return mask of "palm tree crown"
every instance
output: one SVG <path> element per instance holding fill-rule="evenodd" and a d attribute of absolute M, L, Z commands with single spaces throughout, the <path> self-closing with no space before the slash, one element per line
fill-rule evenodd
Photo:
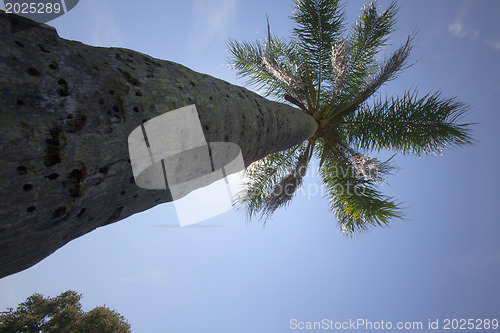
<path fill-rule="evenodd" d="M 401 71 L 409 67 L 409 56 L 415 45 L 413 34 L 383 62 L 378 61 L 377 56 L 395 28 L 397 8 L 394 2 L 386 10 L 380 11 L 374 2 L 366 3 L 357 21 L 348 28 L 342 4 L 337 0 L 295 0 L 292 19 L 296 22 L 292 38 L 288 41 L 272 35 L 268 23 L 266 40 L 253 42 L 229 40 L 230 61 L 233 68 L 266 95 L 291 103 L 314 118 L 318 124 L 318 130 L 310 139 L 290 149 L 272 154 L 248 167 L 246 171 L 248 179 L 236 202 L 250 217 L 256 215 L 267 218 L 278 208 L 287 205 L 301 184 L 311 158 L 315 156 L 319 158 L 319 173 L 326 188 L 331 210 L 337 217 L 340 228 L 348 236 L 372 226 L 384 226 L 393 218 L 403 218 L 399 203 L 393 198 L 383 195 L 377 186 L 393 168 L 389 162 L 366 156 L 367 151 L 390 150 L 404 154 L 411 153 L 417 155 L 439 153 L 446 147 L 472 144 L 469 125 L 456 123 L 468 110 L 467 106 L 455 98 L 442 98 L 439 92 L 418 97 L 415 90 L 405 92 L 403 96 L 384 99 L 372 96 L 383 84 L 396 78 Z"/>

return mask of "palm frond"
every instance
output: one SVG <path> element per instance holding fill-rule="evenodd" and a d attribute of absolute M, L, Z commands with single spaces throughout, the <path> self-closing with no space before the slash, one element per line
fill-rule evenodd
<path fill-rule="evenodd" d="M 354 51 L 357 56 L 366 60 L 371 60 L 379 51 L 381 47 L 385 45 L 390 35 L 394 30 L 396 22 L 395 17 L 397 13 L 396 3 L 394 2 L 385 10 L 380 14 L 376 7 L 377 3 L 374 1 L 370 1 L 364 5 L 363 11 L 353 28 L 351 33 Z"/>
<path fill-rule="evenodd" d="M 350 35 L 347 39 L 349 47 L 348 62 L 348 66 L 346 71 L 343 90 L 348 93 L 345 99 L 354 98 L 366 85 L 370 81 L 370 77 L 376 73 L 379 68 L 375 58 L 377 54 L 386 43 L 396 24 L 395 16 L 397 12 L 397 8 L 394 1 L 386 10 L 381 13 L 377 10 L 375 2 L 371 1 L 365 5 L 362 13 L 352 29 Z"/>
<path fill-rule="evenodd" d="M 349 166 L 337 162 L 331 159 L 327 159 L 320 170 L 322 181 L 326 188 L 329 205 L 330 210 L 337 216 L 338 224 L 343 234 L 350 237 L 371 227 L 383 226 L 387 226 L 391 219 L 404 219 L 404 215 L 401 211 L 400 204 L 395 201 L 392 197 L 385 196 L 377 189 L 373 180 L 363 177 L 359 177 L 357 171 Z"/>
<path fill-rule="evenodd" d="M 336 112 L 335 115 L 339 115 L 351 112 L 353 111 L 370 97 L 385 83 L 395 79 L 401 71 L 409 67 L 407 64 L 411 51 L 414 48 L 413 37 L 409 36 L 405 44 L 401 45 L 396 51 L 394 51 L 390 58 L 385 61 L 380 67 L 379 73 L 374 76 L 364 89 L 360 91 L 351 103 Z"/>
<path fill-rule="evenodd" d="M 469 107 L 455 98 L 442 98 L 439 92 L 418 98 L 416 92 L 406 92 L 403 97 L 376 101 L 372 107 L 364 105 L 355 113 L 344 118 L 338 127 L 342 129 L 348 143 L 360 149 L 369 150 L 375 150 L 388 149 L 400 152 L 404 154 L 409 153 L 418 155 L 436 153 L 442 153 L 445 148 L 453 146 L 464 146 L 474 143 L 471 134 L 470 123 L 459 124 L 458 121 L 468 112 Z"/>
<path fill-rule="evenodd" d="M 339 133 L 332 131 L 317 141 L 316 146 L 315 153 L 316 157 L 320 159 L 319 168 L 326 159 L 332 159 L 340 163 L 347 164 L 351 164 L 352 157 L 356 154 L 356 151 L 352 149 L 349 145 L 345 144 L 340 138 Z"/>
<path fill-rule="evenodd" d="M 277 38 L 272 37 L 269 24 L 269 20 L 267 19 L 268 36 L 264 53 L 262 56 L 262 60 L 268 72 L 276 78 L 284 83 L 289 87 L 291 91 L 301 90 L 305 88 L 306 84 L 301 80 L 297 62 L 290 56 L 294 50 L 293 49 L 293 45 L 284 43 Z M 280 55 L 286 58 L 285 61 L 279 62 L 277 57 Z M 287 52 L 288 50 L 292 52 Z"/>
<path fill-rule="evenodd" d="M 243 185 L 243 189 L 235 196 L 234 205 L 239 211 L 244 211 L 249 219 L 254 216 L 261 215 L 265 205 L 266 199 L 278 183 L 288 175 L 290 171 L 296 169 L 297 161 L 305 147 L 304 143 L 282 151 L 271 154 L 264 158 L 251 164 L 245 171 L 245 175 L 247 180 Z"/>
<path fill-rule="evenodd" d="M 272 96 L 282 100 L 285 94 L 292 94 L 294 90 L 297 86 L 301 86 L 300 82 L 300 78 L 297 73 L 299 60 L 297 58 L 297 53 L 293 42 L 286 42 L 274 36 L 271 41 L 264 43 L 260 41 L 250 42 L 246 41 L 240 42 L 230 39 L 227 42 L 227 46 L 230 53 L 229 62 L 231 68 L 237 71 L 238 75 L 247 78 L 247 83 L 253 86 L 258 90 L 264 90 L 265 97 Z"/>
<path fill-rule="evenodd" d="M 322 78 L 331 75 L 330 49 L 332 45 L 343 32 L 344 26 L 344 14 L 343 7 L 338 0 L 294 0 L 295 4 L 294 10 L 292 18 L 297 24 L 294 31 L 297 41 L 304 56 L 304 61 L 306 62 L 314 81 L 321 87 Z"/>
<path fill-rule="evenodd" d="M 350 48 L 346 40 L 342 39 L 332 44 L 331 55 L 331 59 L 334 79 L 333 80 L 335 89 L 337 93 L 342 92 L 343 88 L 344 79 L 346 74 L 348 61 L 348 55 L 350 51 Z"/>
<path fill-rule="evenodd" d="M 385 161 L 380 161 L 378 158 L 366 156 L 358 153 L 353 156 L 352 160 L 352 164 L 360 176 L 362 175 L 366 179 L 368 179 L 378 183 L 381 182 L 385 182 L 385 176 L 393 173 L 391 172 L 397 168 L 390 164 L 390 160 L 395 156 L 395 153 L 392 157 Z"/>
<path fill-rule="evenodd" d="M 310 151 L 310 145 L 306 150 L 302 151 L 299 157 L 298 157 L 292 170 L 275 185 L 271 193 L 266 196 L 262 210 L 262 217 L 268 218 L 279 208 L 287 205 L 291 200 L 298 189 L 302 184 L 303 179 L 307 172 L 307 168 L 310 157 L 309 155 Z"/>

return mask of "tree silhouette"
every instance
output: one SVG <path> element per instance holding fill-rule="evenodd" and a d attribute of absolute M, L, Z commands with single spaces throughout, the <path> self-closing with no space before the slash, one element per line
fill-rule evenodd
<path fill-rule="evenodd" d="M 26 299 L 26 301 L 18 305 L 17 309 L 9 308 L 7 311 L 0 314 L 0 332 L 10 333 L 17 332 L 26 332 L 30 333 L 47 332 L 67 332 L 106 333 L 131 332 L 130 326 L 123 316 L 115 311 L 103 306 L 96 307 L 88 312 L 84 312 L 81 307 L 80 301 L 82 296 L 74 291 L 69 290 L 56 297 L 44 297 L 43 295 L 36 293 Z"/>

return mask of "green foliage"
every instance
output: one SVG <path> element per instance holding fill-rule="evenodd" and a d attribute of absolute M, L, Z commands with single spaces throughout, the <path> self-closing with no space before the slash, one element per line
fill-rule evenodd
<path fill-rule="evenodd" d="M 338 225 L 345 234 L 351 236 L 357 232 L 365 230 L 371 226 L 385 226 L 393 218 L 398 218 L 403 219 L 403 215 L 399 209 L 399 203 L 395 202 L 393 198 L 384 195 L 376 188 L 376 181 L 360 174 L 358 170 L 354 169 L 350 169 L 343 164 L 327 158 L 320 170 L 322 181 L 326 188 L 331 210 L 336 214 L 338 221 Z"/>
<path fill-rule="evenodd" d="M 125 318 L 118 313 L 104 306 L 100 306 L 95 308 L 88 312 L 84 314 L 79 323 L 77 332 L 99 333 L 102 332 L 130 332 L 130 326 L 127 322 Z"/>
<path fill-rule="evenodd" d="M 80 333 L 123 332 L 131 332 L 130 326 L 124 318 L 116 312 L 105 307 L 97 307 L 86 313 L 81 308 L 80 300 L 82 296 L 74 291 L 69 290 L 56 297 L 46 298 L 40 294 L 35 293 L 24 302 L 18 305 L 17 309 L 9 308 L 7 311 L 0 314 L 0 333 L 27 332 L 25 333 L 40 332 L 59 332 L 63 333 L 70 332 Z"/>
<path fill-rule="evenodd" d="M 237 71 L 240 76 L 249 78 L 247 83 L 254 86 L 258 90 L 264 90 L 264 97 L 273 96 L 279 100 L 283 100 L 285 94 L 290 94 L 293 90 L 284 81 L 273 75 L 271 69 L 267 67 L 263 59 L 267 47 L 259 41 L 251 42 L 245 41 L 240 43 L 230 38 L 227 44 L 234 56 L 234 60 L 230 66 Z M 277 66 L 285 72 L 289 72 L 293 70 L 293 65 L 298 63 L 299 61 L 296 51 L 296 44 L 293 42 L 287 42 L 275 37 L 271 37 L 273 42 L 270 47 L 273 54 L 276 60 Z"/>
<path fill-rule="evenodd" d="M 416 155 L 441 153 L 445 147 L 456 146 L 462 146 L 472 143 L 470 124 L 457 124 L 457 121 L 467 113 L 469 108 L 464 104 L 455 98 L 442 99 L 440 93 L 428 94 L 418 99 L 416 92 L 406 92 L 403 97 L 376 101 L 371 105 L 365 105 L 358 109 L 356 113 L 345 117 L 339 125 L 342 129 L 348 142 L 360 149 L 375 150 L 389 149 L 403 153 L 411 153 Z"/>
<path fill-rule="evenodd" d="M 292 36 L 288 41 L 272 35 L 268 22 L 267 40 L 252 42 L 229 40 L 230 63 L 240 76 L 248 78 L 248 83 L 281 101 L 289 102 L 314 118 L 318 124 L 318 129 L 314 136 L 303 143 L 286 151 L 273 154 L 251 165 L 247 170 L 248 182 L 236 201 L 236 205 L 250 216 L 269 217 L 277 208 L 286 206 L 302 183 L 303 177 L 312 155 L 320 159 L 320 174 L 327 191 L 331 211 L 336 215 L 341 229 L 348 236 L 372 226 L 385 226 L 394 218 L 404 218 L 395 199 L 384 196 L 376 187 L 391 168 L 388 163 L 364 155 L 360 152 L 387 150 L 418 155 L 440 153 L 447 147 L 471 145 L 470 124 L 457 123 L 468 110 L 467 106 L 455 98 L 442 98 L 439 93 L 431 93 L 419 98 L 415 92 L 407 92 L 401 97 L 374 100 L 373 95 L 386 83 L 397 78 L 400 73 L 411 66 L 409 62 L 411 52 L 415 46 L 415 38 L 412 34 L 383 61 L 378 61 L 381 51 L 387 44 L 391 33 L 395 30 L 397 9 L 395 1 L 382 11 L 373 0 L 365 5 L 357 21 L 350 26 L 346 22 L 344 7 L 338 0 L 294 0 L 295 6 L 292 17 L 295 24 Z M 347 177 L 337 170 L 357 170 Z M 282 191 L 285 187 L 293 191 Z"/>
<path fill-rule="evenodd" d="M 302 59 L 302 63 L 306 65 L 310 72 L 313 80 L 317 80 L 320 85 L 322 77 L 327 77 L 331 75 L 330 54 L 330 49 L 337 38 L 339 37 L 343 27 L 344 14 L 338 0 L 301 1 L 295 0 L 295 7 L 294 14 L 292 18 L 296 23 L 294 30 Z"/>

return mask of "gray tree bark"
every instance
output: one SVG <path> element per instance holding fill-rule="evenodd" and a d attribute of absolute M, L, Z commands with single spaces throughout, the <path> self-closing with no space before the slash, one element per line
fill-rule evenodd
<path fill-rule="evenodd" d="M 127 142 L 128 136 L 134 128 L 168 110 L 172 110 L 195 103 L 205 136 L 208 142 L 233 142 L 241 147 L 245 166 L 271 153 L 289 148 L 312 136 L 317 128 L 316 122 L 306 114 L 287 105 L 267 100 L 245 89 L 207 75 L 198 73 L 176 63 L 156 59 L 128 49 L 94 47 L 60 38 L 54 28 L 19 17 L 9 16 L 0 11 L 0 278 L 18 272 L 35 264 L 68 242 L 97 228 L 120 220 L 172 199 L 169 190 L 145 190 L 135 185 L 130 163 Z M 11 24 L 18 28 L 25 26 L 30 28 L 13 33 Z"/>

